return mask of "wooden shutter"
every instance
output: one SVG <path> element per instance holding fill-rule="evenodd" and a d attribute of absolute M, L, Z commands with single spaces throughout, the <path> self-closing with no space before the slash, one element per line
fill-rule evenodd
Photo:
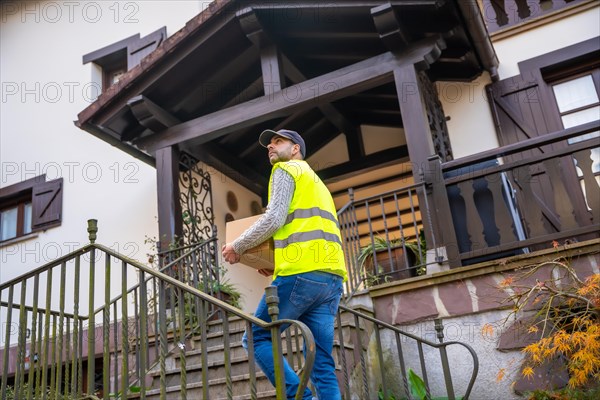
<path fill-rule="evenodd" d="M 45 229 L 49 227 L 60 225 L 62 220 L 62 198 L 63 178 L 53 180 L 35 185 L 32 190 L 32 230 Z"/>
<path fill-rule="evenodd" d="M 512 171 L 511 180 L 515 187 L 527 230 L 530 235 L 535 236 L 566 230 L 591 223 L 576 173 L 573 161 L 570 157 L 563 157 L 559 160 L 552 160 L 518 168 Z M 538 70 L 500 81 L 488 86 L 487 90 L 500 144 L 507 145 L 533 138 L 562 129 L 559 115 L 552 97 L 551 88 L 542 80 Z M 566 141 L 541 147 L 503 158 L 505 162 L 524 160 L 566 146 Z"/>

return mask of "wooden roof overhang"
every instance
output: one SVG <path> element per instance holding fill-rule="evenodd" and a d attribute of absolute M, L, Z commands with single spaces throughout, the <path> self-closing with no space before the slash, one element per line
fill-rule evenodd
<path fill-rule="evenodd" d="M 425 71 L 431 81 L 471 81 L 486 70 L 495 78 L 498 62 L 476 3 L 452 0 L 360 1 L 336 1 L 324 3 L 317 1 L 233 1 L 217 0 L 173 35 L 78 115 L 77 126 L 149 163 L 154 163 L 157 150 L 174 146 L 217 168 L 257 194 L 265 195 L 270 166 L 264 150 L 256 143 L 259 132 L 267 128 L 285 128 L 299 130 L 305 139 L 309 156 L 344 132 L 350 161 L 319 171 L 325 181 L 407 158 L 408 151 L 405 145 L 365 156 L 360 125 L 403 126 L 395 71 L 408 64 Z"/>

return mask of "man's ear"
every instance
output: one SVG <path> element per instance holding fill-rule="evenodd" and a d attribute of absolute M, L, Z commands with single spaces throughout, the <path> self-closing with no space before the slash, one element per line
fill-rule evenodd
<path fill-rule="evenodd" d="M 295 143 L 293 145 L 292 154 L 295 155 L 300 153 L 300 145 L 299 145 Z M 295 147 L 295 152 L 294 150 Z"/>

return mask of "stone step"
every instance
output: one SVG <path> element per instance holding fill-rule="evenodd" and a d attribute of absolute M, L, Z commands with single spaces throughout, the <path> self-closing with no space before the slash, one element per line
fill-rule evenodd
<path fill-rule="evenodd" d="M 241 342 L 232 343 L 231 350 L 230 363 L 231 375 L 247 374 L 249 370 L 248 359 L 246 352 L 241 345 Z M 222 346 L 217 346 L 209 351 L 209 359 L 206 366 L 210 378 L 215 377 L 220 377 L 225 375 L 225 360 L 222 351 Z M 186 352 L 186 373 L 188 382 L 192 382 L 201 381 L 202 377 L 201 351 L 197 350 Z M 175 368 L 167 368 L 166 375 L 167 384 L 172 384 L 169 382 L 179 382 L 181 369 L 181 356 L 177 354 L 173 358 L 175 362 Z M 299 359 L 302 359 L 301 350 L 293 346 L 292 349 L 293 359 L 290 364 L 297 366 Z M 148 375 L 154 378 L 155 385 L 159 383 L 160 375 L 160 371 L 154 371 L 148 374 Z M 285 357 L 288 353 L 287 346 L 284 346 L 283 351 Z"/>
<path fill-rule="evenodd" d="M 259 392 L 255 395 L 257 399 L 266 400 L 276 400 L 276 393 L 275 389 L 269 391 Z M 248 400 L 252 398 L 250 394 L 246 394 L 246 395 L 235 396 L 234 395 L 233 400 Z M 229 398 L 227 397 L 221 397 L 217 399 L 215 400 L 226 400 Z"/>
<path fill-rule="evenodd" d="M 249 382 L 250 374 L 244 374 L 231 377 L 232 387 L 231 389 L 233 398 L 250 398 Z M 215 378 L 208 381 L 210 399 L 224 399 L 228 398 L 226 382 L 225 378 Z M 256 392 L 261 394 L 261 398 L 268 398 L 276 392 L 273 387 L 262 372 L 256 372 Z M 202 382 L 195 382 L 186 384 L 187 392 L 186 400 L 196 399 L 200 400 L 204 398 Z M 166 384 L 166 398 L 170 400 L 181 400 L 182 396 L 179 384 L 171 385 Z M 160 399 L 160 388 L 156 388 L 146 391 L 146 399 Z"/>

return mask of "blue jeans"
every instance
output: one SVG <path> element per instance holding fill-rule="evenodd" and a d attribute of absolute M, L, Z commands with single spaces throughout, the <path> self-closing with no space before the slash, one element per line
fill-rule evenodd
<path fill-rule="evenodd" d="M 316 347 L 316 359 L 310 378 L 316 389 L 318 398 L 324 400 L 337 400 L 341 397 L 335 373 L 335 364 L 332 356 L 335 318 L 343 289 L 341 277 L 333 274 L 316 271 L 290 276 L 278 276 L 271 284 L 277 287 L 279 299 L 279 318 L 299 320 L 306 324 L 313 334 Z M 256 362 L 266 375 L 274 386 L 275 376 L 270 331 L 261 328 L 253 324 L 252 329 Z M 287 399 L 294 399 L 299 383 L 299 378 L 284 358 L 286 393 Z M 256 310 L 255 316 L 267 322 L 271 322 L 264 294 Z M 312 399 L 312 392 L 307 388 L 304 393 L 303 399 Z M 242 343 L 244 348 L 248 349 L 247 336 L 244 332 Z M 288 326 L 282 326 L 282 331 Z"/>

